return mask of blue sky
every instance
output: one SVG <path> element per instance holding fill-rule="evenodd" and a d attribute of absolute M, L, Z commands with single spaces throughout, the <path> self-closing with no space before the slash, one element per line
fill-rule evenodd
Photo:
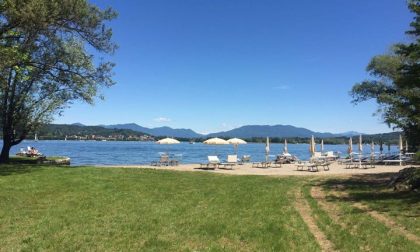
<path fill-rule="evenodd" d="M 352 130 L 368 133 L 389 132 L 389 128 L 380 122 L 380 118 L 371 116 L 377 107 L 374 102 L 353 106 L 348 92 L 354 84 L 369 77 L 364 69 L 374 55 L 386 53 L 392 44 L 410 40 L 404 33 L 409 27 L 412 15 L 407 8 L 405 0 L 330 0 L 318 1 L 302 0 L 298 1 L 240 0 L 180 0 L 126 1 L 108 0 L 93 2 L 100 6 L 111 6 L 119 12 L 119 17 L 110 23 L 114 33 L 114 40 L 119 46 L 119 50 L 110 58 L 116 63 L 115 76 L 116 85 L 100 92 L 106 96 L 104 101 L 98 100 L 94 106 L 77 103 L 65 111 L 64 115 L 55 119 L 55 123 L 69 123 L 80 122 L 88 125 L 126 123 L 134 122 L 147 127 L 169 126 L 176 128 L 190 128 L 201 133 L 215 132 L 249 124 L 287 124 L 324 132 L 342 132 Z"/>

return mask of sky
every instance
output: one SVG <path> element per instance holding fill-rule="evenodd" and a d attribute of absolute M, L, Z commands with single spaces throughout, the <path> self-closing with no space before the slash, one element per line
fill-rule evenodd
<path fill-rule="evenodd" d="M 87 125 L 133 123 L 148 127 L 169 126 L 175 128 L 190 128 L 200 133 L 223 131 L 245 125 L 291 125 L 316 131 L 336 133 L 350 131 L 369 133 L 391 132 L 390 128 L 381 122 L 381 118 L 373 115 L 377 107 L 374 101 L 353 106 L 349 92 L 355 83 L 371 78 L 365 68 L 373 56 L 389 52 L 391 45 L 398 42 L 406 42 L 410 39 L 405 33 L 413 16 L 408 10 L 405 0 L 333 0 L 313 1 L 309 0 L 291 1 L 261 0 L 169 0 L 138 1 L 99 0 L 91 2 L 101 7 L 113 7 L 120 15 L 108 24 L 113 30 L 113 40 L 120 48 L 109 58 L 116 63 L 114 79 L 117 84 L 101 91 L 106 100 L 97 100 L 94 106 L 76 102 L 55 119 L 55 123 L 82 123 Z"/>

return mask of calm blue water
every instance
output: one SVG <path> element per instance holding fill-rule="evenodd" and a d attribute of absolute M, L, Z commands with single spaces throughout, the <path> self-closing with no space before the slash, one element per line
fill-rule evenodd
<path fill-rule="evenodd" d="M 27 140 L 12 148 L 11 154 L 17 153 L 20 148 L 25 148 L 28 146 L 34 146 L 45 155 L 50 156 L 67 156 L 71 158 L 72 165 L 93 165 L 136 164 L 147 164 L 159 158 L 159 152 L 166 152 L 177 155 L 182 155 L 182 163 L 197 163 L 207 161 L 207 155 L 218 155 L 221 160 L 225 160 L 228 154 L 234 154 L 234 149 L 232 145 L 207 145 L 200 143 L 192 144 L 184 143 L 173 145 L 160 145 L 153 142 L 126 142 L 110 141 L 106 142 L 90 141 L 39 141 L 37 142 Z M 251 161 L 260 161 L 265 160 L 265 144 L 250 143 L 243 145 L 239 145 L 238 152 L 238 156 L 247 155 L 251 155 Z M 302 160 L 308 160 L 310 155 L 308 144 L 288 144 L 289 153 L 295 155 Z M 347 145 L 324 145 L 324 151 L 340 151 L 344 156 L 347 151 Z M 276 154 L 281 154 L 284 146 L 283 144 L 270 144 L 270 151 L 272 160 Z M 370 153 L 370 145 L 364 145 L 365 154 Z M 391 146 L 391 151 L 394 152 L 398 150 L 396 146 Z M 357 145 L 353 145 L 353 149 L 357 151 Z M 388 148 L 384 145 L 385 154 Z M 317 145 L 317 150 L 319 151 L 320 145 Z M 376 152 L 380 148 L 376 145 Z"/>

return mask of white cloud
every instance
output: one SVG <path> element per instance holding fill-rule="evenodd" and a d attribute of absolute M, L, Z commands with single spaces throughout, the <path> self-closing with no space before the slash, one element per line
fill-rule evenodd
<path fill-rule="evenodd" d="M 171 122 L 171 119 L 170 118 L 162 117 L 158 117 L 154 119 L 154 121 L 160 123 L 167 122 Z"/>

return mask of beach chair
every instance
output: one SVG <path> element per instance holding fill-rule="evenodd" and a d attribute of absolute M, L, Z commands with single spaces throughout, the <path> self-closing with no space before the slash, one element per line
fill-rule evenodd
<path fill-rule="evenodd" d="M 220 164 L 220 165 L 225 167 L 223 168 L 228 168 L 233 169 L 233 165 L 234 166 L 238 164 L 238 160 L 237 155 L 228 155 L 227 160 L 228 161 Z"/>
<path fill-rule="evenodd" d="M 307 170 L 311 172 L 317 172 L 318 170 L 317 164 L 315 163 L 313 163 L 305 161 L 299 161 L 296 166 L 298 171 L 300 171 Z"/>
<path fill-rule="evenodd" d="M 330 166 L 331 162 L 325 160 L 323 161 L 319 161 L 315 162 L 315 164 L 317 167 L 318 170 L 318 166 L 323 168 L 325 172 L 326 171 L 327 171 L 331 170 L 329 168 L 329 164 Z"/>
<path fill-rule="evenodd" d="M 165 166 L 169 166 L 170 163 L 169 156 L 165 154 L 163 155 L 161 155 L 159 160 L 157 161 L 152 161 L 151 164 L 153 166 L 159 166 L 163 165 Z"/>
<path fill-rule="evenodd" d="M 369 159 L 363 160 L 361 165 L 363 166 L 361 167 L 365 169 L 370 168 L 375 168 L 375 166 L 377 162 L 375 161 L 375 157 L 373 156 L 372 155 Z"/>
<path fill-rule="evenodd" d="M 241 159 L 240 160 L 240 164 L 247 163 L 249 163 L 251 160 L 251 156 L 249 155 L 243 155 Z"/>
<path fill-rule="evenodd" d="M 337 159 L 337 156 L 335 156 L 333 151 L 328 151 L 327 153 L 326 151 L 326 156 L 325 156 L 328 161 L 332 161 Z"/>
<path fill-rule="evenodd" d="M 221 163 L 218 157 L 216 156 L 208 156 L 208 163 L 202 163 L 200 164 L 200 168 L 213 169 L 214 169 L 218 168 Z"/>
<path fill-rule="evenodd" d="M 271 167 L 272 163 L 271 161 L 265 162 L 265 161 L 263 162 L 253 162 L 252 164 L 252 168 L 267 168 Z"/>

